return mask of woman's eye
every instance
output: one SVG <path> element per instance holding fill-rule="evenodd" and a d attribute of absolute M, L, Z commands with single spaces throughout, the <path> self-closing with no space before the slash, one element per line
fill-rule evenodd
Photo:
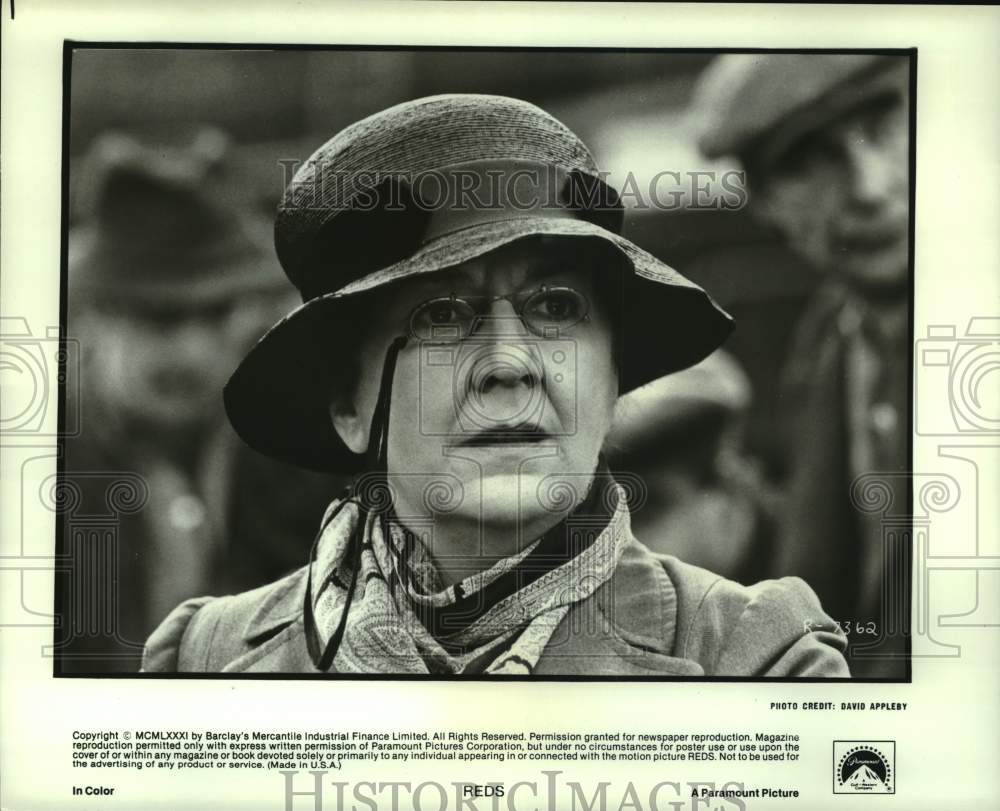
<path fill-rule="evenodd" d="M 538 295 L 535 300 L 530 303 L 529 308 L 535 317 L 540 317 L 550 322 L 576 322 L 581 318 L 583 305 L 578 296 L 568 291 L 547 291 Z"/>
<path fill-rule="evenodd" d="M 468 303 L 458 299 L 440 299 L 426 302 L 414 311 L 410 323 L 411 333 L 418 338 L 430 340 L 458 340 L 467 332 L 473 313 Z"/>
<path fill-rule="evenodd" d="M 428 309 L 428 316 L 432 324 L 448 324 L 455 320 L 456 316 L 455 308 L 449 303 L 444 302 L 431 305 Z"/>
<path fill-rule="evenodd" d="M 546 312 L 551 316 L 557 318 L 564 318 L 571 314 L 571 303 L 561 298 L 555 297 L 551 297 L 546 300 L 545 304 Z"/>

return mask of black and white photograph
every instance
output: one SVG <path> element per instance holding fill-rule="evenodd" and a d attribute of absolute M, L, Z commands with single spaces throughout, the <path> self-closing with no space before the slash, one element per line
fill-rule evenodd
<path fill-rule="evenodd" d="M 14 811 L 789 811 L 989 809 L 996 806 L 1000 656 L 1000 264 L 1000 117 L 1000 11 L 995 6 L 410 0 L 260 2 L 0 0 L 0 807 Z"/>
<path fill-rule="evenodd" d="M 65 57 L 63 301 L 67 342 L 61 419 L 71 421 L 59 457 L 54 662 L 56 676 L 303 675 L 338 677 L 909 680 L 910 612 L 909 486 L 902 474 L 911 468 L 914 113 L 917 87 L 915 50 L 752 50 L 135 46 L 70 42 Z"/>

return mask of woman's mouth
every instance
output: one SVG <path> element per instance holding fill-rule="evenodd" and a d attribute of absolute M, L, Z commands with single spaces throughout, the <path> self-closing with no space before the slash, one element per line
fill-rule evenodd
<path fill-rule="evenodd" d="M 551 434 L 535 425 L 523 425 L 496 426 L 469 434 L 459 444 L 464 447 L 487 447 L 536 444 L 553 438 Z"/>

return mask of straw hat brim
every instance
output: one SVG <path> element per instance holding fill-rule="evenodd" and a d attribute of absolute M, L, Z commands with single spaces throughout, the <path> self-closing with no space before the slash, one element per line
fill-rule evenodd
<path fill-rule="evenodd" d="M 227 412 L 234 429 L 251 447 L 267 455 L 309 469 L 341 473 L 357 472 L 363 458 L 350 452 L 333 429 L 328 411 L 337 360 L 352 352 L 355 328 L 350 313 L 364 294 L 409 277 L 450 268 L 527 237 L 548 236 L 599 240 L 616 248 L 631 267 L 624 285 L 625 306 L 619 374 L 623 393 L 663 375 L 695 364 L 721 345 L 733 328 L 732 319 L 698 286 L 628 240 L 594 224 L 578 219 L 527 218 L 479 224 L 430 242 L 405 260 L 367 275 L 333 293 L 311 299 L 274 325 L 248 354 L 228 382 L 223 395 Z"/>

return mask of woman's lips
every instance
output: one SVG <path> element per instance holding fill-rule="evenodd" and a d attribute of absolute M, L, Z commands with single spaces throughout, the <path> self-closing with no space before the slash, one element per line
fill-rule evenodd
<path fill-rule="evenodd" d="M 463 438 L 460 444 L 465 447 L 491 447 L 509 445 L 518 445 L 533 444 L 552 439 L 552 435 L 536 426 L 502 426 L 476 432 Z"/>

